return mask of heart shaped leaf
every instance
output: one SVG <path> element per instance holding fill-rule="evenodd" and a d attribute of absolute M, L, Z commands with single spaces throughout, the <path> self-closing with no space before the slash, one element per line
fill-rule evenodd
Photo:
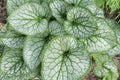
<path fill-rule="evenodd" d="M 67 12 L 68 9 L 69 11 L 69 5 L 67 4 L 63 1 L 55 1 L 51 3 L 50 6 L 52 13 L 52 14 L 59 22 L 63 23 L 66 18 Z"/>
<path fill-rule="evenodd" d="M 7 12 L 10 14 L 22 5 L 27 2 L 31 0 L 7 0 Z"/>
<path fill-rule="evenodd" d="M 97 19 L 97 21 L 96 21 L 98 26 L 98 30 L 96 30 L 96 32 L 94 34 L 87 38 L 80 41 L 83 41 L 85 45 L 87 50 L 92 53 L 97 52 L 105 51 L 110 49 L 116 45 L 117 43 L 117 38 L 112 28 L 108 25 L 104 19 Z"/>
<path fill-rule="evenodd" d="M 23 53 L 24 59 L 26 63 L 31 70 L 35 70 L 38 66 L 40 63 L 41 52 L 44 46 L 45 41 L 41 38 L 37 37 L 39 38 L 35 37 L 28 36 L 30 37 L 26 37 L 28 38 L 26 39 Z"/>
<path fill-rule="evenodd" d="M 91 22 L 91 14 L 87 9 L 80 7 L 76 7 L 78 8 L 74 8 L 69 11 L 67 15 L 67 22 L 66 20 L 64 24 L 65 30 L 68 34 L 69 34 L 73 35 L 79 38 L 84 38 L 90 36 L 92 33 L 93 35 L 93 33 L 96 29 L 97 28 L 96 25 L 95 26 L 93 22 Z"/>
<path fill-rule="evenodd" d="M 85 75 L 88 70 L 90 66 L 90 58 L 88 57 L 88 53 L 84 51 L 81 50 L 83 49 L 78 48 L 78 44 L 77 40 L 73 37 L 69 36 L 65 36 L 63 37 L 58 37 L 54 39 L 51 41 L 43 52 L 43 57 L 42 62 L 43 60 L 42 67 L 42 76 L 43 80 L 76 80 L 80 79 Z"/>
<path fill-rule="evenodd" d="M 22 56 L 22 50 L 18 49 L 8 49 L 6 50 L 5 50 L 3 55 L 1 59 L 0 71 L 2 74 L 0 78 L 2 80 L 26 80 L 31 79 L 35 77 L 37 72 L 35 73 L 30 71 L 29 68 L 28 69 L 24 62 Z"/>
<path fill-rule="evenodd" d="M 48 21 L 42 17 L 46 16 L 44 15 L 46 14 L 43 7 L 40 5 L 36 3 L 26 3 L 9 16 L 8 20 L 12 27 L 17 31 L 27 35 L 34 35 L 38 33 L 42 33 L 46 31 L 48 25 Z"/>
<path fill-rule="evenodd" d="M 56 21 L 51 21 L 49 24 L 48 33 L 53 36 L 60 36 L 61 34 L 61 36 L 66 34 L 64 30 L 64 28 L 61 24 Z"/>
<path fill-rule="evenodd" d="M 49 3 L 45 2 L 44 2 L 41 4 L 45 11 L 46 12 L 45 16 L 47 19 L 51 19 L 50 18 L 52 15 L 51 8 L 50 10 Z"/>
<path fill-rule="evenodd" d="M 112 48 L 108 51 L 109 55 L 113 56 L 117 56 L 116 55 L 120 54 L 120 28 L 119 23 L 118 25 L 115 21 L 107 19 L 107 21 L 106 19 L 107 23 L 111 26 L 115 33 L 117 37 L 117 41 L 118 41 L 117 45 Z"/>
<path fill-rule="evenodd" d="M 7 10 L 8 14 L 10 14 L 20 7 L 21 6 L 25 4 L 26 3 L 33 2 L 31 3 L 35 2 L 33 3 L 37 3 L 41 4 L 42 0 L 7 0 Z"/>
<path fill-rule="evenodd" d="M 64 35 L 64 31 L 62 27 L 58 22 L 54 21 L 53 21 L 49 23 L 48 32 L 47 32 L 40 36 L 40 34 L 33 36 L 28 36 L 26 39 L 24 46 L 24 52 L 23 50 L 24 59 L 26 63 L 31 70 L 33 70 L 37 69 L 37 68 L 41 61 L 40 56 L 41 58 L 41 52 L 44 48 L 44 47 L 47 43 L 48 41 L 49 43 L 49 39 L 50 40 L 56 36 L 60 36 Z"/>
<path fill-rule="evenodd" d="M 100 53 L 96 54 L 93 54 L 94 60 L 95 58 L 96 66 L 94 70 L 95 74 L 99 77 L 104 79 L 101 80 L 117 80 L 118 76 L 119 76 L 118 73 L 117 67 L 115 63 L 111 57 L 106 53 Z"/>
<path fill-rule="evenodd" d="M 7 47 L 14 48 L 22 48 L 23 47 L 24 37 L 25 39 L 24 35 L 20 34 L 14 30 L 10 28 L 12 27 L 8 24 L 6 24 L 0 31 L 0 37 L 1 43 L 2 45 L 6 45 Z"/>
<path fill-rule="evenodd" d="M 100 17 L 104 18 L 104 12 L 101 8 L 100 9 L 96 3 L 96 1 L 98 1 L 100 3 L 103 1 L 104 3 L 104 0 L 86 0 L 82 0 L 80 4 L 80 6 L 83 6 L 91 11 L 92 14 L 98 17 Z"/>

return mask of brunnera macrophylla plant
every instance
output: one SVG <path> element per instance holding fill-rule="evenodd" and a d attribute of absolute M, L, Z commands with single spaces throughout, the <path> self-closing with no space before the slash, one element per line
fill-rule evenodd
<path fill-rule="evenodd" d="M 104 18 L 103 10 L 97 7 L 94 0 L 7 0 L 7 9 L 8 15 L 7 22 L 4 27 L 0 31 L 0 80 L 81 80 L 88 74 L 90 70 L 92 65 L 92 61 L 91 56 L 94 58 L 96 65 L 94 72 L 97 76 L 103 80 L 117 80 L 118 76 L 117 66 L 115 62 L 112 57 L 120 53 L 120 26 L 112 20 Z"/>

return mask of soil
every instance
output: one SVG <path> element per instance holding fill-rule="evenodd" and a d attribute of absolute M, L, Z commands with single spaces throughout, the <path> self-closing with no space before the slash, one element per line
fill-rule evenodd
<path fill-rule="evenodd" d="M 105 12 L 105 14 L 104 14 L 106 18 L 114 19 L 119 25 L 120 23 L 120 9 L 115 10 L 117 11 L 111 12 L 111 11 L 108 5 L 104 10 Z"/>
<path fill-rule="evenodd" d="M 3 27 L 3 26 L 6 22 L 7 17 L 6 6 L 6 0 L 0 0 L 0 28 Z M 83 80 L 99 80 L 99 78 L 94 75 L 93 70 L 95 66 L 95 64 L 93 60 L 93 65 L 90 72 Z M 110 13 L 110 9 L 105 9 L 105 16 L 108 18 L 114 19 L 118 14 L 119 12 L 120 14 L 120 9 L 115 11 L 116 12 Z M 114 58 L 118 66 L 118 70 L 120 74 L 120 55 L 119 55 L 115 57 Z M 120 16 L 118 16 L 115 20 L 120 24 Z M 120 77 L 117 79 L 120 80 Z"/>
<path fill-rule="evenodd" d="M 0 23 L 6 23 L 7 12 L 6 11 L 6 0 L 0 0 Z"/>

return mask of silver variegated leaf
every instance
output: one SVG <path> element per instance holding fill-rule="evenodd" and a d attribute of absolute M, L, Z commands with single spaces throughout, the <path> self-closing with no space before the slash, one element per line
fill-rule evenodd
<path fill-rule="evenodd" d="M 118 55 L 119 53 L 120 55 L 120 27 L 118 23 L 117 23 L 113 20 L 108 19 L 106 20 L 109 26 L 111 26 L 111 27 L 115 33 L 116 35 L 115 36 L 117 37 L 117 41 L 118 41 L 117 45 L 112 48 L 108 51 L 109 55 L 114 56 Z"/>
<path fill-rule="evenodd" d="M 90 65 L 90 59 L 87 52 L 86 51 L 82 51 L 82 49 L 78 48 L 78 44 L 77 40 L 73 37 L 69 36 L 66 36 L 62 37 L 58 37 L 54 39 L 50 42 L 49 42 L 47 46 L 44 50 L 42 54 L 43 54 L 42 61 L 43 62 L 42 65 L 42 72 L 41 70 L 42 75 L 42 79 L 45 80 L 76 80 L 80 79 L 86 74 L 89 69 Z"/>
<path fill-rule="evenodd" d="M 41 4 L 42 0 L 7 0 L 7 10 L 8 14 L 11 14 L 13 12 L 26 3 L 29 3 L 31 2 L 34 3 L 32 2 L 37 3 Z"/>
<path fill-rule="evenodd" d="M 93 54 L 93 58 L 95 59 L 96 65 L 95 69 L 94 70 L 95 75 L 96 75 L 101 78 L 103 79 L 101 80 L 117 80 L 118 76 L 119 76 L 118 73 L 117 66 L 111 56 L 108 55 L 108 53 L 100 53 L 96 54 Z"/>
<path fill-rule="evenodd" d="M 60 0 L 56 1 L 58 0 L 55 1 L 51 3 L 50 2 L 50 6 L 52 13 L 52 14 L 59 22 L 63 23 L 66 18 L 67 12 L 68 9 L 69 11 L 69 7 L 70 8 L 68 4 L 67 4 L 63 1 L 58 1 Z"/>
<path fill-rule="evenodd" d="M 26 65 L 23 60 L 22 51 L 23 50 L 17 49 L 9 49 L 5 50 L 3 55 L 1 59 L 0 69 L 1 77 L 0 75 L 0 80 L 26 80 L 31 79 L 35 77 L 37 72 L 34 72 L 30 71 L 30 70 Z"/>
<path fill-rule="evenodd" d="M 110 49 L 116 45 L 117 43 L 117 38 L 112 28 L 108 25 L 104 19 L 97 19 L 97 21 L 96 21 L 98 26 L 98 30 L 96 30 L 96 32 L 94 34 L 87 38 L 82 40 L 83 41 L 85 45 L 87 50 L 92 53 L 101 51 L 105 51 Z"/>
<path fill-rule="evenodd" d="M 70 34 L 78 38 L 84 38 L 90 36 L 92 33 L 93 35 L 93 33 L 97 28 L 98 27 L 94 24 L 91 13 L 86 9 L 82 7 L 76 7 L 72 9 L 68 12 L 67 17 L 67 21 L 64 22 L 65 31 L 69 34 Z"/>
<path fill-rule="evenodd" d="M 63 36 L 64 35 L 64 31 L 62 26 L 57 22 L 55 21 L 53 21 L 49 23 L 49 25 L 48 32 L 45 33 L 41 35 L 39 34 L 35 36 L 28 36 L 25 41 L 23 54 L 24 58 L 25 61 L 28 66 L 31 70 L 33 70 L 37 69 L 37 68 L 39 65 L 41 61 L 41 53 L 44 48 L 45 44 L 46 46 L 47 44 L 50 40 L 56 36 Z"/>
<path fill-rule="evenodd" d="M 25 36 L 19 33 L 12 29 L 11 30 L 11 26 L 8 25 L 10 24 L 6 24 L 0 31 L 0 42 L 1 44 L 11 48 L 22 48 L 23 46 Z"/>
<path fill-rule="evenodd" d="M 64 28 L 61 24 L 56 21 L 51 21 L 49 24 L 49 26 L 48 31 L 50 35 L 56 36 L 60 36 L 61 34 L 61 36 L 65 34 Z"/>
<path fill-rule="evenodd" d="M 26 3 L 9 16 L 8 20 L 11 26 L 17 31 L 23 34 L 28 35 L 34 35 L 36 34 L 45 32 L 48 26 L 48 21 L 42 17 L 46 16 L 44 15 L 46 14 L 43 7 L 40 5 L 36 3 Z"/>
<path fill-rule="evenodd" d="M 23 54 L 25 62 L 31 70 L 36 70 L 39 65 L 41 61 L 41 52 L 44 47 L 45 42 L 44 39 L 43 39 L 39 37 L 34 37 L 30 36 L 28 37 L 27 37 L 26 41 L 25 41 Z"/>
<path fill-rule="evenodd" d="M 7 12 L 10 14 L 17 9 L 22 5 L 31 0 L 7 0 Z"/>
<path fill-rule="evenodd" d="M 79 5 L 80 4 L 82 0 L 63 0 L 66 2 L 73 5 Z"/>

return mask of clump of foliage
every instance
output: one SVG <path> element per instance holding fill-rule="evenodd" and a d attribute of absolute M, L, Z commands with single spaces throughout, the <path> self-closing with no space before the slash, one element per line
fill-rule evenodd
<path fill-rule="evenodd" d="M 98 6 L 103 8 L 107 8 L 109 6 L 111 10 L 111 12 L 116 10 L 120 8 L 120 0 L 95 0 L 95 1 L 97 5 Z"/>
<path fill-rule="evenodd" d="M 97 6 L 102 8 L 104 11 L 106 15 L 106 17 L 111 18 L 115 20 L 119 23 L 120 23 L 120 0 L 95 0 Z"/>
<path fill-rule="evenodd" d="M 7 0 L 8 21 L 4 27 L 0 31 L 0 55 L 1 53 L 0 60 L 0 80 L 36 80 L 34 79 L 43 80 L 82 80 L 89 72 L 91 68 L 92 62 L 91 55 L 94 58 L 96 65 L 94 72 L 97 76 L 103 80 L 117 80 L 118 76 L 117 66 L 115 62 L 112 57 L 120 53 L 120 27 L 115 21 L 104 18 L 103 10 L 96 6 L 96 2 L 93 0 Z"/>

